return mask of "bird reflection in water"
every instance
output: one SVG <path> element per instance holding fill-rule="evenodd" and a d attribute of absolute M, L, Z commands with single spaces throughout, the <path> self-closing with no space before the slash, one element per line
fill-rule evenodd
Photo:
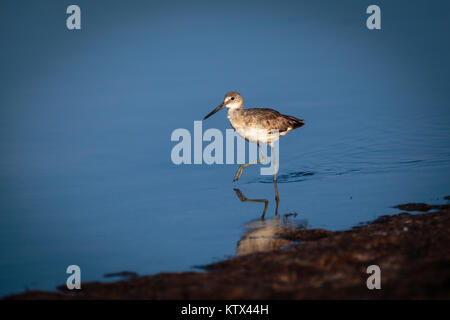
<path fill-rule="evenodd" d="M 235 188 L 234 190 L 239 199 L 243 202 L 264 202 L 265 206 L 260 220 L 264 220 L 265 215 L 268 207 L 268 200 L 266 199 L 249 199 L 245 197 L 243 193 L 239 189 Z M 279 195 L 276 181 L 274 181 L 275 195 L 276 205 L 275 212 L 275 216 L 279 215 L 278 214 L 279 200 Z"/>
<path fill-rule="evenodd" d="M 269 219 L 264 219 L 268 206 L 269 201 L 266 199 L 249 199 L 238 189 L 234 189 L 239 199 L 244 202 L 260 202 L 265 204 L 261 218 L 256 220 L 251 221 L 244 226 L 246 231 L 237 245 L 236 251 L 236 255 L 240 256 L 258 252 L 270 251 L 284 247 L 292 243 L 292 240 L 285 236 L 289 234 L 289 232 L 299 228 L 305 228 L 307 225 L 307 220 L 295 221 L 289 218 L 294 217 L 298 214 L 294 213 L 286 214 L 280 217 L 278 214 L 278 209 L 279 201 L 278 192 L 275 183 L 276 197 L 276 204 L 275 215 Z"/>

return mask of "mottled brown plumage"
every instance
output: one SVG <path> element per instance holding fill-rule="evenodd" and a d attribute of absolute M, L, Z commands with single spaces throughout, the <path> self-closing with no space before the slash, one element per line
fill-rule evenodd
<path fill-rule="evenodd" d="M 204 120 L 223 108 L 228 108 L 228 118 L 232 126 L 240 136 L 251 142 L 255 142 L 259 144 L 260 142 L 271 145 L 273 154 L 273 144 L 279 137 L 287 134 L 288 132 L 304 125 L 304 120 L 291 116 L 282 114 L 275 110 L 267 108 L 257 108 L 243 109 L 244 101 L 241 95 L 237 92 L 232 91 L 226 94 L 223 102 L 204 118 Z M 247 164 L 240 167 L 235 177 L 234 181 L 238 180 L 244 168 L 252 164 Z M 277 167 L 275 170 L 274 180 L 276 178 Z M 252 165 L 262 161 L 259 160 Z"/>
<path fill-rule="evenodd" d="M 278 136 L 282 136 L 294 129 L 304 125 L 304 120 L 290 116 L 281 114 L 275 110 L 267 108 L 252 108 L 248 109 L 238 108 L 229 110 L 228 117 L 233 128 L 243 137 L 252 142 L 261 142 L 270 144 L 276 140 Z"/>

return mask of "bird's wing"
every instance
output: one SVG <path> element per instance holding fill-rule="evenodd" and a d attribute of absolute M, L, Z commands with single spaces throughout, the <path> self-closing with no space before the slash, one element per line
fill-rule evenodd
<path fill-rule="evenodd" d="M 290 116 L 281 114 L 277 111 L 269 108 L 252 108 L 245 110 L 245 118 L 251 121 L 257 125 L 257 127 L 270 131 L 275 129 L 281 132 L 289 131 L 303 125 L 303 120 Z"/>

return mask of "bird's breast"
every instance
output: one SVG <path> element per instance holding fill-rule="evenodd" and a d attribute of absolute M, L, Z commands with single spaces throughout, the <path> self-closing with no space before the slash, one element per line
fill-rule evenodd
<path fill-rule="evenodd" d="M 262 127 L 256 119 L 245 117 L 237 111 L 228 113 L 228 118 L 232 126 L 240 136 L 247 140 L 251 142 L 259 142 L 266 143 L 270 142 L 274 138 L 269 132 L 266 128 Z"/>

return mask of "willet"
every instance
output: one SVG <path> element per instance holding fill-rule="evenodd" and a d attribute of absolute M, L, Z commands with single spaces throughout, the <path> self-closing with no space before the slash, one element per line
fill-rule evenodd
<path fill-rule="evenodd" d="M 246 167 L 266 161 L 266 157 L 259 144 L 260 142 L 271 146 L 271 152 L 274 163 L 274 180 L 276 183 L 276 176 L 278 169 L 278 165 L 273 143 L 281 136 L 285 135 L 292 130 L 304 125 L 304 120 L 292 116 L 280 114 L 278 111 L 267 108 L 256 108 L 244 109 L 244 101 L 241 95 L 237 92 L 232 91 L 226 94 L 222 103 L 206 116 L 203 120 L 208 118 L 215 113 L 224 108 L 228 108 L 228 118 L 232 126 L 239 135 L 250 142 L 256 142 L 261 153 L 262 157 L 255 162 L 245 164 L 240 166 L 235 175 L 233 181 L 237 181 Z"/>

